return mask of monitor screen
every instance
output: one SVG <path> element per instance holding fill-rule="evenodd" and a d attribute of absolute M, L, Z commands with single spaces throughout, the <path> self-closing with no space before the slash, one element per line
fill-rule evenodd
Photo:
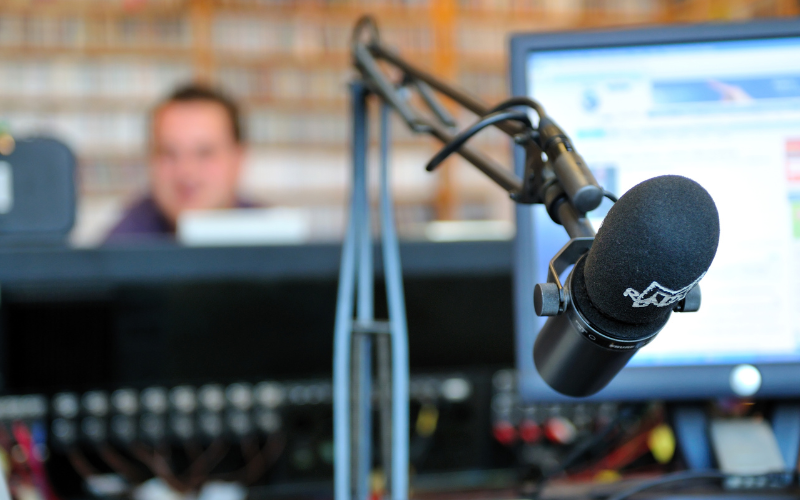
<path fill-rule="evenodd" d="M 664 174 L 686 175 L 703 185 L 715 200 L 720 215 L 721 237 L 715 260 L 701 284 L 703 299 L 699 313 L 675 314 L 657 338 L 633 357 L 621 378 L 599 394 L 600 398 L 682 397 L 726 395 L 730 368 L 740 364 L 787 367 L 800 362 L 800 36 L 699 41 L 647 44 L 644 30 L 641 43 L 612 46 L 586 46 L 562 49 L 528 50 L 523 60 L 525 93 L 542 103 L 548 114 L 565 130 L 602 185 L 619 196 L 645 179 Z M 564 229 L 552 222 L 540 205 L 530 215 L 534 281 L 544 282 L 549 260 L 568 239 Z M 551 395 L 537 380 L 530 355 L 536 332 L 545 320 L 529 315 L 532 324 L 517 325 L 521 387 L 527 387 L 530 398 L 547 398 Z M 663 389 L 670 376 L 702 375 L 698 368 L 728 367 L 709 378 L 683 381 L 693 387 Z M 589 216 L 596 230 L 612 202 L 607 201 Z M 648 381 L 650 393 L 636 380 Z"/>

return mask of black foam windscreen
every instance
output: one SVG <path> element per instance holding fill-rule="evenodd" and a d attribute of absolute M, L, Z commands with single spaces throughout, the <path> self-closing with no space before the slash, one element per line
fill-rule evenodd
<path fill-rule="evenodd" d="M 649 323 L 663 318 L 705 274 L 714 258 L 719 240 L 719 216 L 713 200 L 706 190 L 695 181 L 681 176 L 669 175 L 650 179 L 635 186 L 621 197 L 608 213 L 587 256 L 584 271 L 586 290 L 593 305 L 602 313 L 615 320 L 635 324 Z"/>

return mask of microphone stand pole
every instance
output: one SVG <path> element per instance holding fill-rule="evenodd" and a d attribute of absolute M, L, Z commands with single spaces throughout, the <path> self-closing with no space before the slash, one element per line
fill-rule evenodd
<path fill-rule="evenodd" d="M 396 112 L 413 132 L 431 134 L 446 145 L 426 167 L 431 172 L 450 154 L 457 153 L 509 193 L 512 200 L 522 204 L 543 203 L 554 221 L 563 225 L 571 238 L 587 241 L 595 234 L 584 212 L 595 207 L 578 210 L 577 193 L 585 188 L 602 190 L 584 165 L 543 161 L 543 155 L 573 154 L 568 139 L 559 129 L 544 126 L 544 111 L 538 103 L 526 98 L 513 98 L 492 108 L 460 89 L 451 86 L 405 61 L 380 42 L 377 28 L 372 18 L 364 17 L 355 26 L 351 47 L 354 65 L 361 75 L 351 85 L 353 185 L 347 229 L 342 249 L 334 331 L 333 389 L 334 407 L 334 492 L 336 500 L 367 500 L 370 494 L 370 474 L 372 462 L 373 343 L 377 351 L 377 396 L 380 420 L 382 457 L 386 486 L 392 500 L 408 499 L 409 437 L 409 369 L 407 329 L 398 238 L 395 225 L 388 170 L 389 142 L 388 117 L 390 109 Z M 374 316 L 374 272 L 371 211 L 367 180 L 368 124 L 368 98 L 371 94 L 380 100 L 380 148 L 379 211 L 382 243 L 381 247 L 388 305 L 389 321 L 377 321 Z M 465 144 L 473 135 L 492 124 L 510 136 L 527 154 L 522 178 Z M 481 121 L 459 134 L 454 131 L 456 123 L 434 95 L 434 90 L 479 116 Z M 398 69 L 404 75 L 400 82 L 392 83 L 380 68 L 378 60 Z M 408 103 L 410 92 L 415 92 L 428 110 L 421 113 Z M 517 109 L 522 105 L 533 110 L 541 117 L 538 129 L 531 124 L 528 113 Z"/>
<path fill-rule="evenodd" d="M 369 495 L 369 478 L 372 461 L 372 342 L 376 341 L 378 353 L 378 394 L 380 406 L 383 466 L 392 472 L 386 478 L 394 499 L 406 499 L 408 495 L 408 448 L 409 430 L 408 385 L 409 375 L 407 329 L 398 239 L 394 219 L 388 171 L 388 108 L 384 105 L 381 110 L 380 214 L 383 264 L 389 315 L 389 321 L 375 321 L 373 307 L 374 273 L 371 213 L 367 184 L 368 117 L 367 98 L 369 92 L 364 82 L 357 80 L 350 85 L 353 133 L 352 140 L 353 182 L 348 226 L 342 250 L 334 335 L 334 367 L 333 382 L 334 414 L 334 490 L 336 499 L 367 499 Z M 357 304 L 356 319 L 352 315 Z"/>

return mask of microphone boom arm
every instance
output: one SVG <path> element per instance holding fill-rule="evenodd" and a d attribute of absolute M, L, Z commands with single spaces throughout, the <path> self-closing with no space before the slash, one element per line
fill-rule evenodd
<path fill-rule="evenodd" d="M 604 192 L 574 151 L 568 138 L 547 116 L 541 104 L 527 97 L 514 97 L 492 108 L 466 91 L 449 84 L 408 62 L 381 42 L 376 24 L 371 17 L 365 16 L 358 21 L 352 36 L 352 56 L 354 65 L 368 89 L 395 110 L 412 131 L 431 135 L 446 145 L 427 166 L 430 172 L 451 153 L 457 153 L 509 193 L 513 201 L 524 204 L 543 203 L 553 221 L 564 226 L 570 237 L 594 236 L 594 231 L 584 214 L 599 205 Z M 510 170 L 466 144 L 471 137 L 491 124 L 505 133 L 526 151 L 525 169 L 521 179 Z M 461 134 L 454 133 L 454 121 L 434 94 L 434 90 L 480 117 L 478 122 Z M 380 66 L 379 60 L 403 73 L 399 83 L 394 84 Z M 506 110 L 522 106 L 532 109 L 539 117 L 540 130 L 533 126 L 526 112 Z M 410 94 L 415 91 L 431 113 L 425 114 L 415 108 L 409 101 Z M 592 203 L 577 202 L 575 194 L 592 192 Z"/>
<path fill-rule="evenodd" d="M 574 149 L 567 135 L 548 117 L 539 103 L 526 97 L 514 97 L 491 108 L 466 91 L 450 85 L 406 61 L 382 43 L 374 19 L 363 16 L 354 28 L 351 46 L 353 63 L 361 76 L 350 84 L 353 119 L 353 184 L 349 220 L 342 251 L 334 333 L 333 386 L 334 412 L 334 496 L 336 500 L 366 500 L 369 496 L 369 478 L 372 465 L 372 348 L 377 345 L 378 398 L 381 428 L 382 456 L 386 487 L 392 500 L 408 500 L 409 441 L 408 344 L 399 250 L 388 180 L 389 110 L 394 110 L 413 132 L 434 136 L 445 146 L 427 165 L 432 170 L 454 152 L 460 155 L 508 193 L 514 202 L 524 204 L 542 203 L 553 221 L 563 226 L 571 238 L 592 239 L 595 233 L 585 214 L 599 205 L 605 193 Z M 380 118 L 380 213 L 383 261 L 389 321 L 374 320 L 374 266 L 367 173 L 368 128 L 367 95 L 376 95 L 382 103 Z M 521 177 L 466 143 L 488 125 L 500 129 L 525 151 L 526 157 Z M 441 94 L 478 116 L 478 122 L 459 134 L 455 129 L 456 123 L 434 93 Z M 400 71 L 400 78 L 394 84 L 378 62 Z M 527 107 L 539 116 L 535 127 L 526 111 L 513 108 Z M 415 92 L 426 108 L 414 107 L 409 98 Z"/>

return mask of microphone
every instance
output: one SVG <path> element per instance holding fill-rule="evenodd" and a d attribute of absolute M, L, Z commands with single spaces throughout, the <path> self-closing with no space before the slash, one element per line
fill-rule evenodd
<path fill-rule="evenodd" d="M 652 341 L 665 325 L 673 311 L 693 311 L 699 308 L 699 290 L 696 286 L 712 264 L 719 241 L 719 216 L 713 200 L 704 188 L 691 179 L 674 175 L 653 178 L 634 186 L 610 209 L 588 252 L 578 259 L 561 292 L 554 283 L 537 284 L 534 293 L 534 304 L 537 316 L 551 315 L 540 331 L 534 346 L 534 364 L 545 382 L 556 391 L 569 396 L 583 397 L 595 394 L 608 384 L 640 348 Z"/>

